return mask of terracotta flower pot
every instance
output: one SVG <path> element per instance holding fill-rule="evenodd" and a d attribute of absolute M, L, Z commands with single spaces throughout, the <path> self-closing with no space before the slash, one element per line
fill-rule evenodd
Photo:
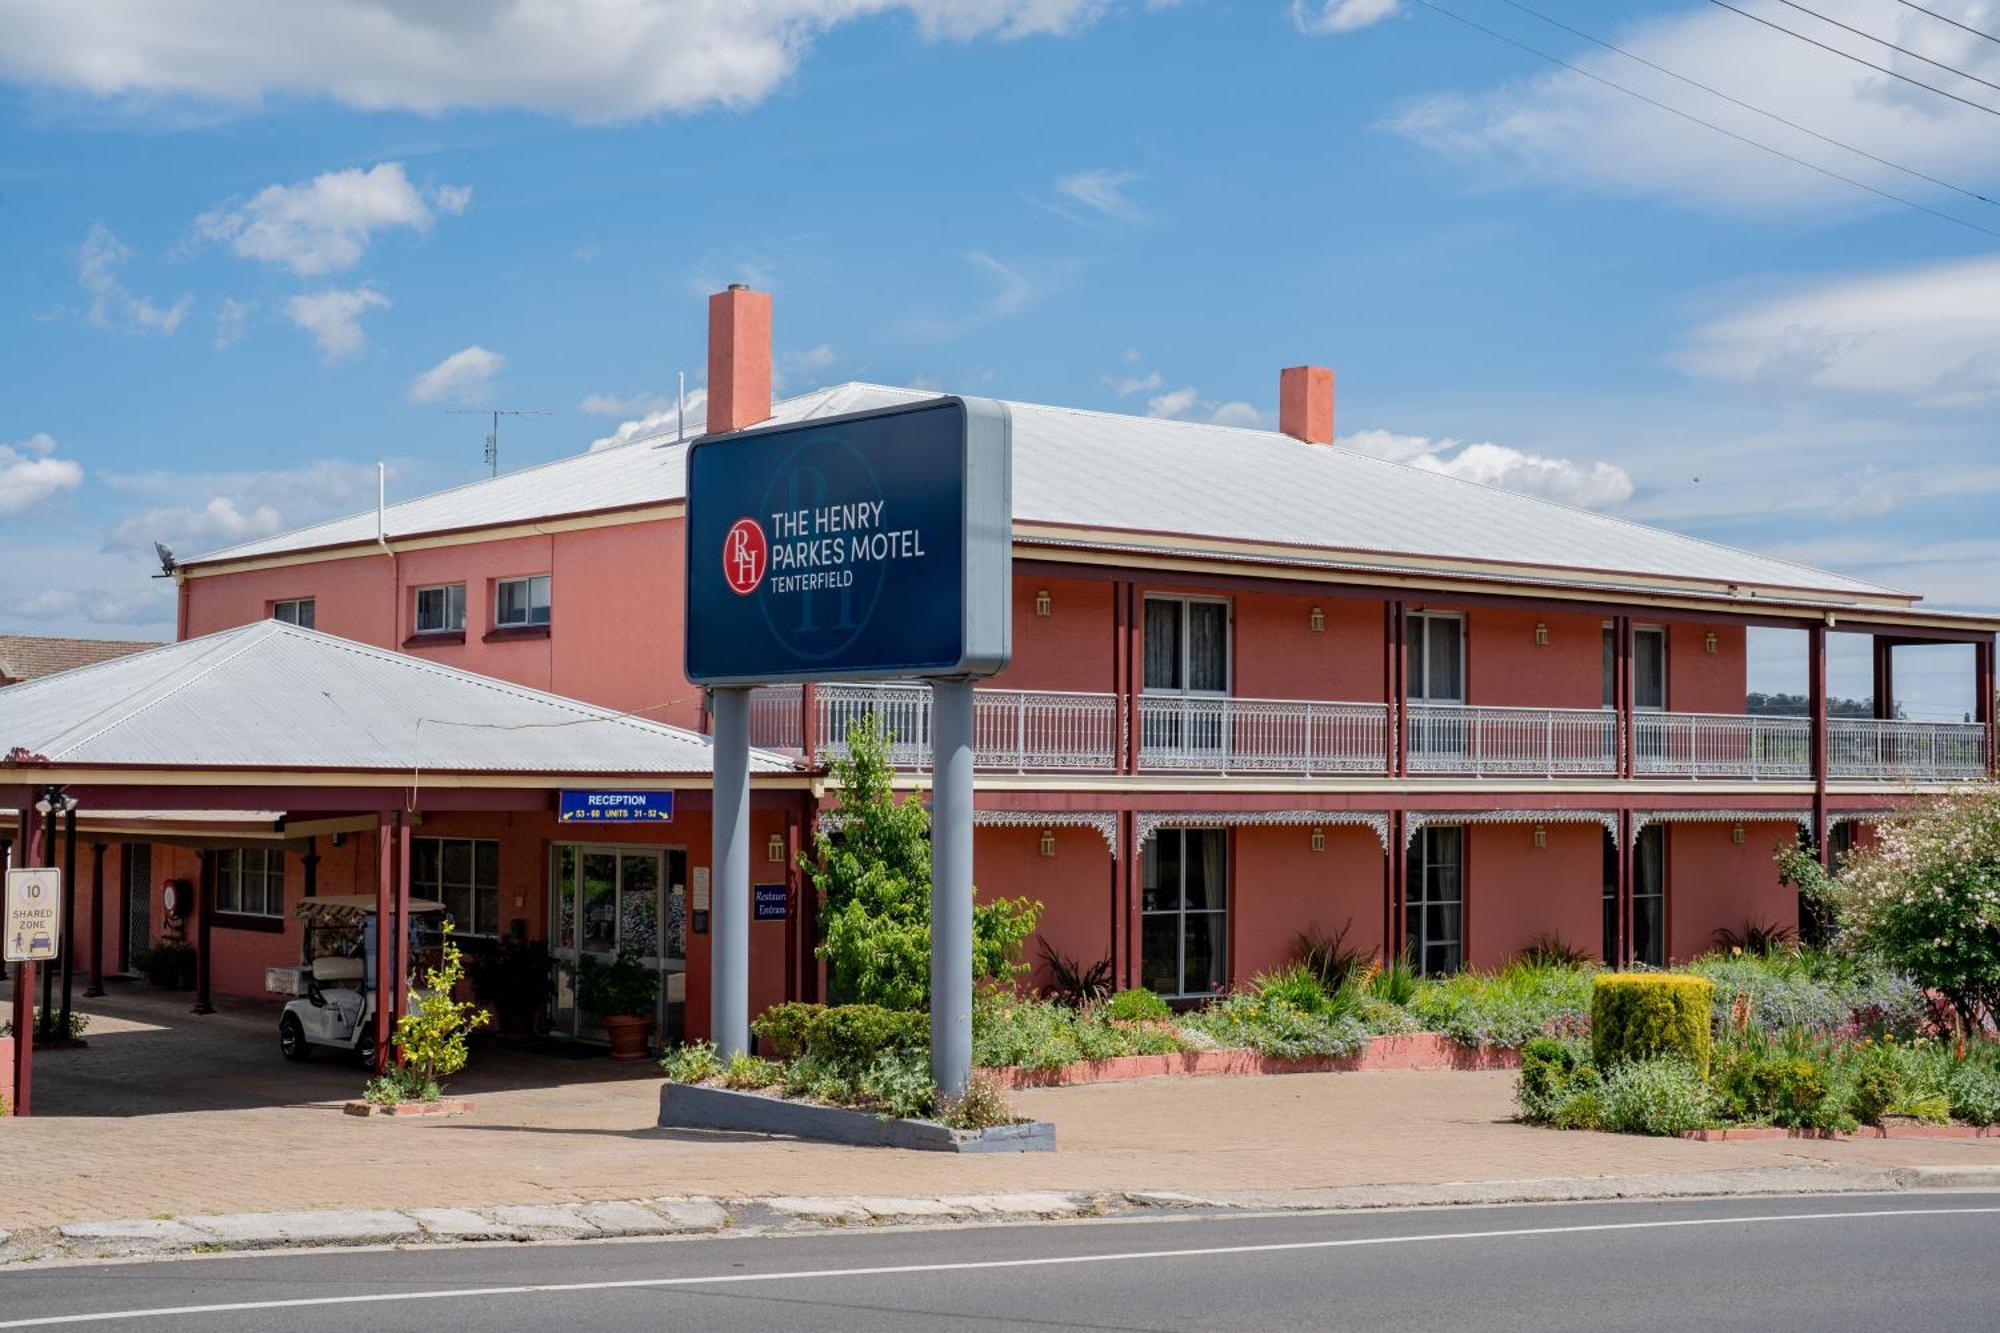
<path fill-rule="evenodd" d="M 639 1060 L 647 1057 L 646 1043 L 652 1027 L 652 1020 L 648 1017 L 629 1015 L 605 1016 L 602 1021 L 609 1039 L 611 1058 L 618 1060 Z"/>

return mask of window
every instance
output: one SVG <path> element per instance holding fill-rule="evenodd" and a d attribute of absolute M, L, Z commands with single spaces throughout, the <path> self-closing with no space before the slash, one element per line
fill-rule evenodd
<path fill-rule="evenodd" d="M 1149 597 L 1145 603 L 1144 689 L 1148 691 L 1224 694 L 1229 690 L 1229 605 L 1223 601 L 1208 599 Z"/>
<path fill-rule="evenodd" d="M 550 623 L 550 576 L 541 576 L 498 580 L 495 586 L 494 627 L 499 628 L 545 626 Z"/>
<path fill-rule="evenodd" d="M 230 915 L 282 918 L 284 911 L 284 856 L 281 851 L 259 848 L 224 850 L 216 854 L 216 912 Z"/>
<path fill-rule="evenodd" d="M 415 632 L 420 634 L 462 632 L 465 624 L 465 585 L 460 583 L 419 588 L 415 592 Z"/>
<path fill-rule="evenodd" d="M 1618 946 L 1618 896 L 1620 867 L 1619 863 L 1620 849 L 1618 838 L 1607 830 L 1603 836 L 1603 927 L 1602 960 L 1607 967 L 1616 967 L 1619 961 Z"/>
<path fill-rule="evenodd" d="M 1634 627 L 1632 632 L 1634 709 L 1641 711 L 1664 711 L 1666 707 L 1666 669 L 1667 631 L 1663 626 Z M 1615 707 L 1617 665 L 1614 630 L 1609 624 L 1603 628 L 1603 707 Z"/>
<path fill-rule="evenodd" d="M 315 628 L 315 600 L 310 598 L 277 601 L 273 603 L 270 618 L 280 622 L 308 629 Z"/>
<path fill-rule="evenodd" d="M 1616 638 L 1614 626 L 1607 622 L 1602 628 L 1603 686 L 1602 706 L 1607 710 L 1617 707 L 1617 671 Z"/>
<path fill-rule="evenodd" d="M 1209 995 L 1221 992 L 1227 984 L 1226 916 L 1227 832 L 1221 829 L 1168 829 L 1157 831 L 1146 858 L 1142 901 L 1141 984 L 1163 996 Z"/>
<path fill-rule="evenodd" d="M 1642 828 L 1635 845 L 1632 914 L 1632 954 L 1634 962 L 1653 967 L 1665 966 L 1665 825 L 1655 823 Z"/>
<path fill-rule="evenodd" d="M 1438 976 L 1456 972 L 1462 965 L 1463 880 L 1462 872 L 1463 830 L 1457 827 L 1428 826 L 1420 829 L 1409 851 L 1406 915 L 1406 934 L 1411 966 L 1421 976 Z"/>
<path fill-rule="evenodd" d="M 1409 617 L 1408 638 L 1409 697 L 1412 701 L 1442 703 L 1465 703 L 1463 621 L 1460 615 L 1430 612 L 1413 614 Z"/>
<path fill-rule="evenodd" d="M 491 937 L 500 934 L 497 840 L 420 837 L 411 840 L 411 882 L 413 895 L 442 902 L 457 934 Z"/>

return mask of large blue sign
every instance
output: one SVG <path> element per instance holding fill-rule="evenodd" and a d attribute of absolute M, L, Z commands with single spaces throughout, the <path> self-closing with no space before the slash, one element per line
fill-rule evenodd
<path fill-rule="evenodd" d="M 1005 666 L 1011 651 L 1011 470 L 1009 420 L 1003 404 L 942 397 L 906 407 L 705 438 L 688 455 L 686 674 L 693 683 L 742 685 L 779 681 L 989 675 Z"/>
<path fill-rule="evenodd" d="M 559 823 L 669 823 L 673 816 L 673 791 L 561 790 L 559 805 Z"/>

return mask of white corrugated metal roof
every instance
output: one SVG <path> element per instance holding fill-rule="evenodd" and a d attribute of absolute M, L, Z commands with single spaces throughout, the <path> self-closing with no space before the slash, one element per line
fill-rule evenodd
<path fill-rule="evenodd" d="M 19 749 L 55 764 L 537 774 L 706 774 L 712 771 L 710 739 L 703 735 L 336 637 L 271 621 L 263 621 L 0 690 L 0 755 Z M 779 756 L 753 751 L 753 772 L 791 772 L 795 766 Z"/>
<path fill-rule="evenodd" d="M 1394 462 L 1342 447 L 1307 444 L 1277 432 L 1013 402 L 1015 520 L 1141 534 L 1172 547 L 1174 537 L 1283 545 L 1310 551 L 1502 564 L 1580 574 L 1624 574 L 1725 586 L 1795 589 L 1844 596 L 1903 596 L 1861 580 Z M 685 446 L 668 435 L 646 438 L 392 506 L 385 513 L 390 538 L 683 499 Z M 782 401 L 774 406 L 772 425 L 923 400 L 929 392 L 849 382 Z M 375 539 L 375 514 L 370 512 L 210 553 L 201 562 L 243 559 Z"/>

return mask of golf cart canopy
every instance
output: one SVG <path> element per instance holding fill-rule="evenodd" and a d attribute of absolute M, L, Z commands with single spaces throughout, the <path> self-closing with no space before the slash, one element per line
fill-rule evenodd
<path fill-rule="evenodd" d="M 351 919 L 377 910 L 378 902 L 374 895 L 354 894 L 320 896 L 300 900 L 293 914 L 299 918 L 313 921 Z M 412 913 L 431 913 L 445 911 L 445 904 L 436 900 L 410 899 L 406 909 Z"/>

